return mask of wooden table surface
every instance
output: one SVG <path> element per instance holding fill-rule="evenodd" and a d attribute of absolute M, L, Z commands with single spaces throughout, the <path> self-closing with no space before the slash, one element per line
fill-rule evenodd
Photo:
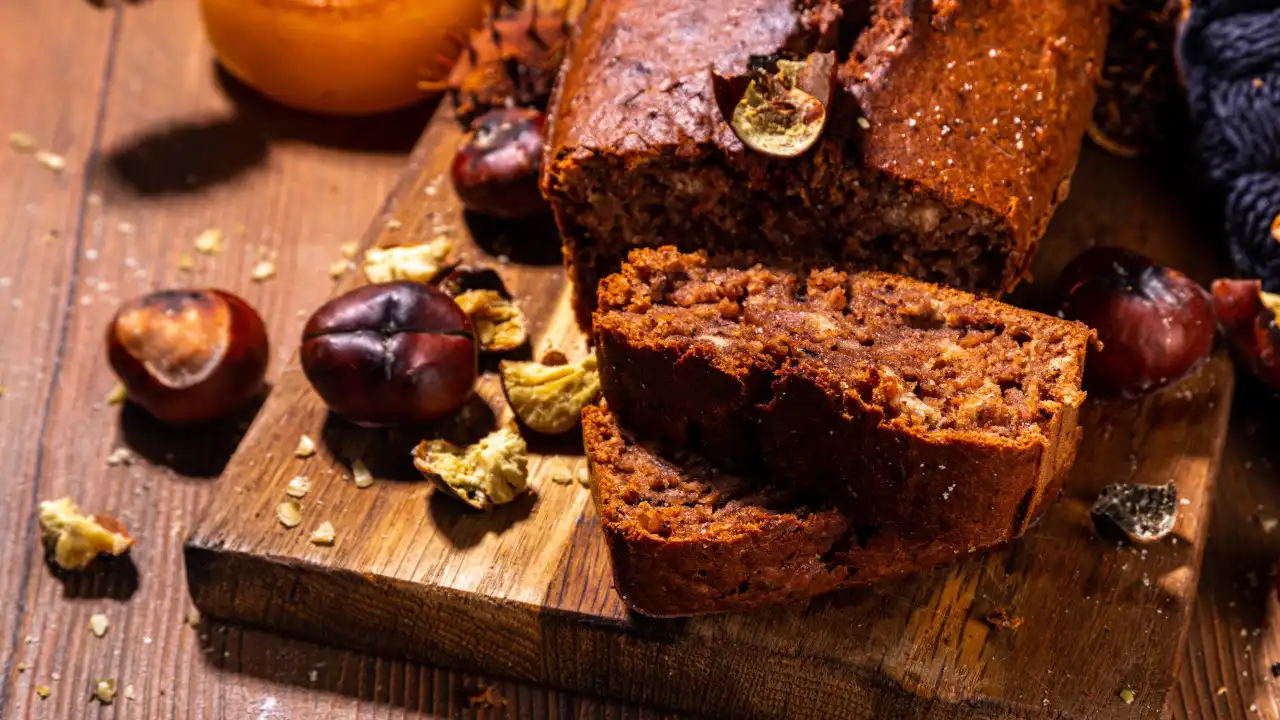
<path fill-rule="evenodd" d="M 201 35 L 195 0 L 160 0 L 100 10 L 78 0 L 0 0 L 0 135 L 22 130 L 66 160 L 58 173 L 26 154 L 0 149 L 0 531 L 0 718 L 274 718 L 513 717 L 658 718 L 660 714 L 640 708 L 304 643 L 205 620 L 191 627 L 181 551 L 184 529 L 208 501 L 211 482 L 235 446 L 235 432 L 177 433 L 105 400 L 115 381 L 103 357 L 102 333 L 119 301 L 158 287 L 213 284 L 241 294 L 263 313 L 274 339 L 272 377 L 288 359 L 305 317 L 334 287 L 327 271 L 343 243 L 359 238 L 399 176 L 429 107 L 371 120 L 324 120 L 275 108 L 217 72 Z M 1273 585 L 1280 530 L 1260 520 L 1280 516 L 1276 403 L 1242 378 L 1219 487 L 1199 597 L 1172 709 L 1176 718 L 1280 717 L 1280 631 Z M 124 520 L 138 539 L 131 561 L 81 576 L 55 576 L 42 561 L 35 504 L 68 493 L 90 510 L 110 509 Z M 193 253 L 193 240 L 206 227 L 225 231 L 225 251 L 213 257 Z M 116 678 L 121 694 L 110 708 L 89 702 L 93 679 Z M 264 257 L 277 263 L 277 277 L 255 284 L 249 270 Z M 131 465 L 107 466 L 106 457 L 119 446 L 133 447 L 140 457 Z M 470 699 L 492 685 L 507 704 L 492 711 Z M 92 614 L 106 613 L 111 625 L 102 639 L 86 629 Z M 195 256 L 194 272 L 178 268 L 183 254 Z M 40 684 L 52 690 L 45 700 L 35 693 Z"/>

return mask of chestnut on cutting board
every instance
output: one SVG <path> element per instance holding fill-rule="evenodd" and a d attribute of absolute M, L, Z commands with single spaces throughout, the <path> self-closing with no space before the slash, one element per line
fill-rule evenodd
<path fill-rule="evenodd" d="M 122 305 L 108 327 L 106 338 L 109 362 L 133 401 L 161 421 L 174 424 L 187 424 L 224 418 L 239 409 L 259 392 L 269 361 L 268 337 L 261 316 L 242 299 L 221 289 L 162 290 L 137 298 Z"/>
<path fill-rule="evenodd" d="M 546 133 L 546 117 L 542 112 L 523 108 L 501 108 L 484 114 L 476 120 L 473 131 L 463 139 L 452 163 L 450 174 L 457 195 L 467 210 L 506 219 L 514 219 L 548 213 L 550 209 L 537 186 Z"/>
<path fill-rule="evenodd" d="M 1085 367 L 1085 388 L 1093 393 L 1134 397 L 1154 392 L 1186 376 L 1208 358 L 1214 346 L 1216 327 L 1209 296 L 1199 285 L 1178 270 L 1158 265 L 1139 253 L 1116 247 L 1097 247 L 1081 253 L 1065 267 L 1058 279 L 1060 317 L 1077 320 L 1095 329 L 1103 348 L 1090 351 Z"/>
<path fill-rule="evenodd" d="M 362 286 L 325 303 L 311 316 L 304 329 L 300 354 L 304 374 L 331 410 L 358 424 L 368 426 L 386 426 L 428 421 L 441 417 L 461 407 L 471 394 L 478 370 L 478 348 L 469 317 L 448 295 L 428 284 L 411 281 L 400 281 Z"/>

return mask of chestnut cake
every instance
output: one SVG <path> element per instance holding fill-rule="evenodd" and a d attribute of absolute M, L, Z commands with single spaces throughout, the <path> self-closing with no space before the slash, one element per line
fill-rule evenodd
<path fill-rule="evenodd" d="M 713 255 L 735 254 L 743 266 L 756 262 L 801 267 L 877 268 L 993 295 L 1012 288 L 1026 275 L 1034 248 L 1056 206 L 1065 198 L 1094 100 L 1094 84 L 1108 34 L 1104 0 L 612 0 L 593 3 L 584 17 L 553 94 L 542 184 L 559 224 L 580 323 L 588 322 L 598 280 L 617 269 L 631 248 L 674 243 L 684 250 L 705 249 Z M 712 74 L 743 78 L 753 57 L 803 58 L 814 51 L 836 53 L 835 89 L 818 144 L 798 158 L 780 158 L 745 149 L 716 98 Z"/>
<path fill-rule="evenodd" d="M 888 273 L 815 270 L 804 276 L 757 266 L 747 270 L 711 267 L 705 256 L 666 248 L 634 250 L 621 272 L 603 280 L 593 321 L 602 387 L 610 411 L 588 413 L 585 440 L 597 477 L 598 505 L 623 593 L 644 613 L 679 614 L 745 607 L 899 574 L 1014 539 L 1058 495 L 1081 436 L 1076 417 L 1086 394 L 1080 388 L 1087 348 L 1097 340 L 1086 326 Z M 635 597 L 645 581 L 627 576 L 659 555 L 775 552 L 753 544 L 786 547 L 772 532 L 806 546 L 798 557 L 827 565 L 805 565 L 814 582 L 777 587 L 774 579 L 738 598 L 755 580 L 744 576 L 733 585 L 721 582 L 734 567 L 717 559 L 710 593 L 651 607 Z M 614 430 L 615 423 L 665 447 L 697 452 L 715 465 L 690 475 Z M 765 499 L 722 489 L 719 485 L 752 482 Z M 766 574 L 781 566 L 749 561 L 735 572 Z M 684 525 L 710 522 L 704 547 Z M 663 494 L 673 480 L 693 495 Z M 691 519 L 704 504 L 710 516 Z M 724 505 L 725 492 L 741 501 Z"/>

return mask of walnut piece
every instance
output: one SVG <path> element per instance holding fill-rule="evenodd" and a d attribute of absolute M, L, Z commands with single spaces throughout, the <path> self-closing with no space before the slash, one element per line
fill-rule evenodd
<path fill-rule="evenodd" d="M 525 318 L 517 303 L 494 290 L 470 290 L 457 295 L 454 299 L 458 305 L 471 319 L 481 350 L 489 352 L 506 352 L 517 348 L 527 340 L 527 334 Z"/>
<path fill-rule="evenodd" d="M 371 283 L 382 283 L 400 280 L 409 280 L 421 282 L 431 282 L 439 275 L 452 249 L 452 241 L 446 236 L 441 235 L 430 241 L 422 244 L 370 249 L 364 254 L 363 272 Z"/>
<path fill-rule="evenodd" d="M 423 475 L 476 509 L 489 510 L 496 505 L 508 503 L 527 490 L 527 447 L 523 438 L 512 428 L 505 427 L 491 433 L 474 444 L 464 449 L 440 439 L 423 441 L 414 450 L 414 465 Z"/>
<path fill-rule="evenodd" d="M 116 556 L 122 555 L 132 547 L 134 541 L 119 522 L 107 516 L 85 516 L 68 496 L 58 500 L 41 502 L 39 508 L 39 520 L 42 527 L 45 546 L 58 566 L 66 570 L 75 571 L 84 569 L 101 554 Z"/>
<path fill-rule="evenodd" d="M 503 361 L 500 365 L 502 383 L 508 402 L 521 422 L 534 431 L 546 434 L 557 434 L 569 431 L 579 423 L 582 409 L 596 398 L 600 391 L 600 382 L 596 357 L 594 352 L 575 364 L 549 365 L 537 362 Z"/>

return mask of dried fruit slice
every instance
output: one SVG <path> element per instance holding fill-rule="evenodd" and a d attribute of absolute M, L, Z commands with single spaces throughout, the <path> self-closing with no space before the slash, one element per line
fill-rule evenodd
<path fill-rule="evenodd" d="M 489 510 L 498 505 L 510 502 L 527 489 L 527 447 L 525 441 L 514 429 L 508 427 L 494 431 L 476 443 L 465 448 L 437 439 L 423 441 L 414 450 L 414 465 L 424 476 L 476 509 Z"/>
<path fill-rule="evenodd" d="M 600 392 L 600 381 L 596 357 L 593 352 L 577 363 L 552 365 L 536 362 L 503 361 L 500 366 L 503 389 L 509 404 L 521 422 L 534 431 L 546 434 L 557 434 L 569 431 L 579 423 L 582 409 L 594 400 Z"/>

